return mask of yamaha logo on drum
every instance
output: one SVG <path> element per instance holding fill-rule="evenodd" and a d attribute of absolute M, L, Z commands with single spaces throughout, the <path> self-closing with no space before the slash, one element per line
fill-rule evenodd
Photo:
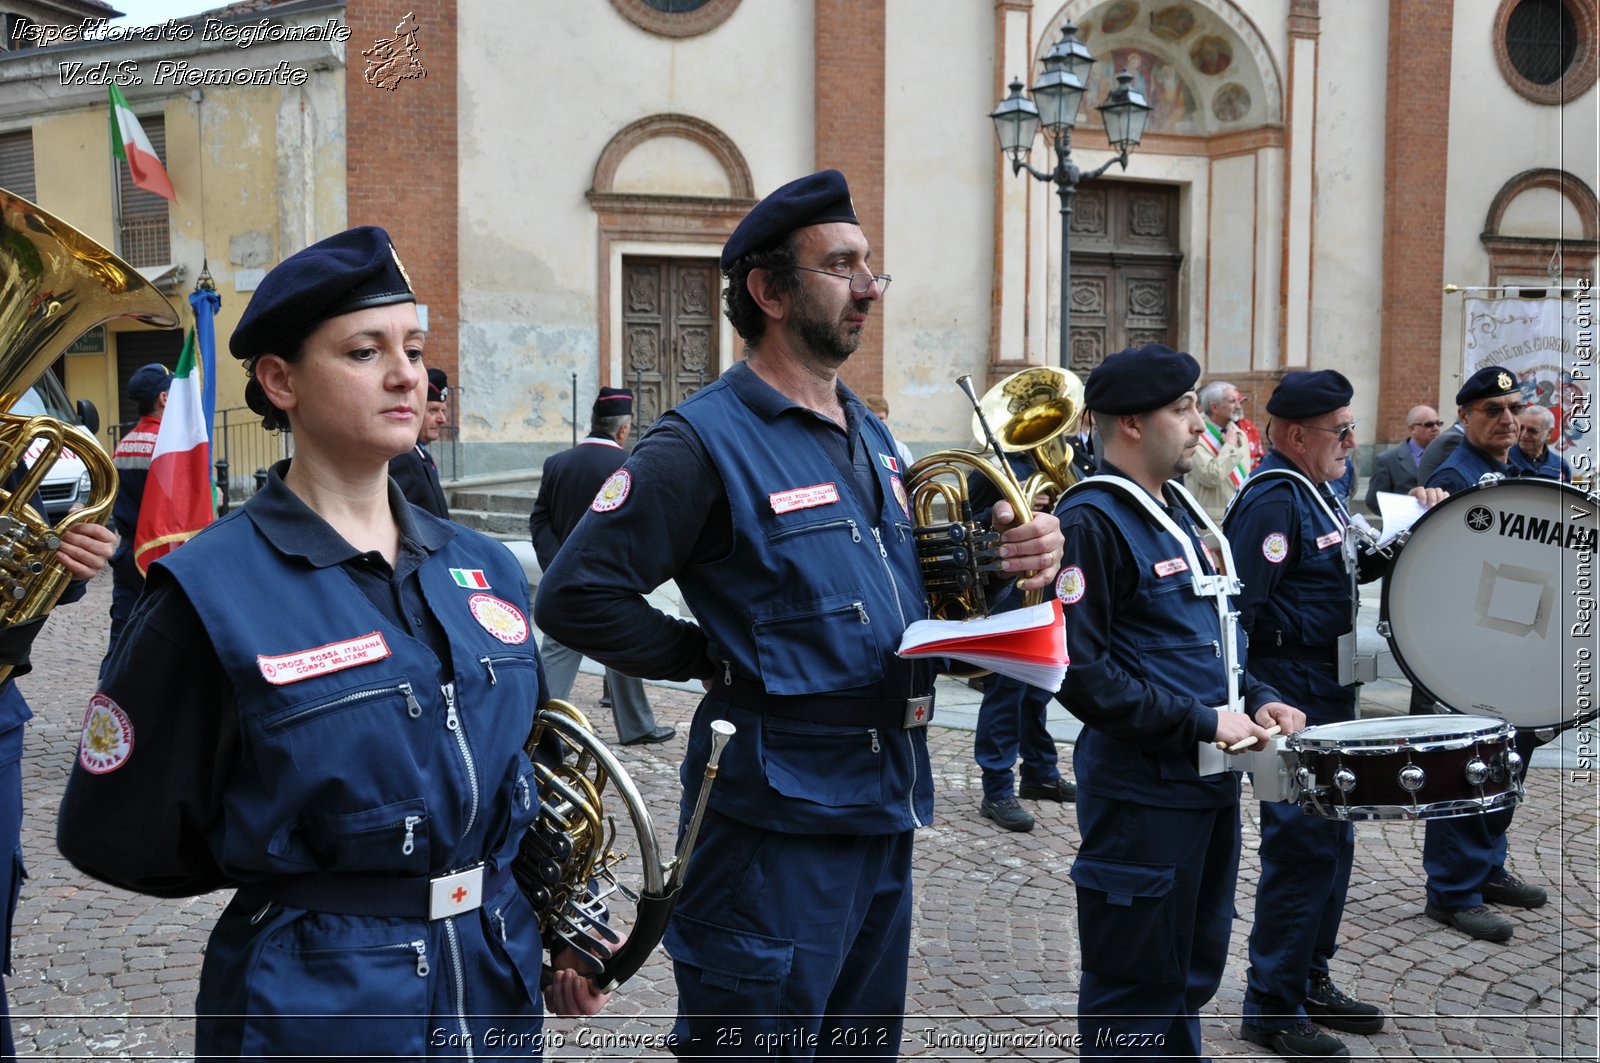
<path fill-rule="evenodd" d="M 1497 530 L 1500 537 L 1516 539 L 1582 551 L 1594 551 L 1597 545 L 1597 530 L 1577 522 L 1511 512 L 1497 512 L 1484 505 L 1470 507 L 1462 519 L 1472 532 L 1481 533 Z"/>

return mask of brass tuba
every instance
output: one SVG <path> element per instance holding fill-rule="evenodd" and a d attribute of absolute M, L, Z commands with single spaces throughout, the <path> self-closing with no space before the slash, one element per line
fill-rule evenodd
<path fill-rule="evenodd" d="M 542 936 L 569 944 L 588 961 L 588 975 L 602 992 L 610 992 L 638 971 L 662 937 L 677 900 L 725 743 L 736 732 L 732 723 L 712 721 L 712 744 L 693 814 L 683 833 L 677 855 L 664 863 L 645 801 L 616 756 L 599 740 L 584 715 L 570 703 L 551 698 L 537 714 L 525 748 L 534 765 L 539 813 L 524 835 L 512 867 L 514 878 L 537 912 Z M 638 844 L 642 889 L 635 891 L 622 884 L 616 869 L 628 855 L 616 850 L 616 820 L 606 812 L 604 802 L 607 788 L 626 806 Z M 553 734 L 562 752 L 561 763 L 551 767 L 537 753 L 547 734 Z M 635 909 L 626 938 L 617 928 L 625 907 Z"/>
<path fill-rule="evenodd" d="M 1007 453 L 1029 453 L 1036 470 L 1023 485 L 1023 494 L 1033 503 L 1041 493 L 1056 499 L 1081 478 L 1073 463 L 1073 448 L 1065 441 L 1069 432 L 1075 427 L 1084 408 L 1083 385 L 1075 373 L 1054 366 L 1035 366 L 1007 376 L 986 392 L 979 404 L 981 413 L 990 424 L 997 424 L 996 437 L 1000 450 Z M 985 438 L 976 412 L 973 419 L 973 432 L 980 442 Z"/>
<path fill-rule="evenodd" d="M 124 316 L 158 328 L 174 328 L 179 321 L 168 301 L 131 266 L 88 237 L 28 201 L 0 189 L 0 483 L 22 468 L 28 450 L 43 446 L 11 490 L 0 488 L 0 639 L 14 639 L 24 646 L 66 588 L 71 574 L 54 558 L 63 533 L 73 525 L 105 522 L 115 499 L 118 478 L 110 459 L 87 432 L 47 416 L 23 417 L 7 412 L 66 349 L 90 328 Z M 28 504 L 56 460 L 68 446 L 84 463 L 92 480 L 91 502 L 52 525 Z M 0 682 L 27 657 L 8 648 L 0 662 Z"/>
<path fill-rule="evenodd" d="M 1016 514 L 1018 523 L 1026 523 L 1032 515 L 1031 500 L 1004 459 L 1000 444 L 991 432 L 969 376 L 961 376 L 957 382 L 974 406 L 975 419 L 999 461 L 990 461 L 985 452 L 955 449 L 935 451 L 916 461 L 906 472 L 915 540 L 931 617 L 944 620 L 968 620 L 988 614 L 982 583 L 985 576 L 1000 571 L 999 534 L 975 520 L 967 485 L 968 472 L 984 475 Z M 1024 604 L 1033 605 L 1042 600 L 1042 592 L 1032 590 L 1025 595 Z"/>

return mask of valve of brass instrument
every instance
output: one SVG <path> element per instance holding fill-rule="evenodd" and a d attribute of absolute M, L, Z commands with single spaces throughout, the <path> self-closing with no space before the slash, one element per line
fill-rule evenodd
<path fill-rule="evenodd" d="M 914 537 L 925 590 L 929 599 L 930 615 L 938 619 L 967 619 L 975 612 L 974 603 L 982 603 L 984 581 L 988 576 L 1001 574 L 1000 533 L 972 519 L 970 505 L 963 505 L 960 521 L 916 527 Z"/>

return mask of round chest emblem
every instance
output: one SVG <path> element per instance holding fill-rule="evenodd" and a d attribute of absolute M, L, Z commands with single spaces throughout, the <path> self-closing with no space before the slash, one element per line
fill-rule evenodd
<path fill-rule="evenodd" d="M 1084 574 L 1081 568 L 1074 565 L 1063 569 L 1058 576 L 1056 583 L 1056 592 L 1059 599 L 1065 604 L 1073 604 L 1081 600 L 1085 592 L 1085 583 Z"/>
<path fill-rule="evenodd" d="M 1492 529 L 1494 522 L 1494 514 L 1487 506 L 1472 506 L 1464 516 L 1464 521 L 1467 527 L 1475 532 L 1486 532 Z"/>
<path fill-rule="evenodd" d="M 479 593 L 469 596 L 468 605 L 473 616 L 483 628 L 500 641 L 507 644 L 520 644 L 527 640 L 529 632 L 527 620 L 520 610 L 510 603 L 488 594 Z"/>
<path fill-rule="evenodd" d="M 1286 535 L 1281 532 L 1272 532 L 1263 540 L 1261 549 L 1264 557 L 1271 563 L 1280 564 L 1286 559 L 1288 552 L 1288 545 Z"/>
<path fill-rule="evenodd" d="M 626 499 L 631 488 L 631 474 L 625 469 L 618 469 L 601 487 L 590 507 L 594 512 L 608 512 L 619 508 Z"/>
<path fill-rule="evenodd" d="M 96 693 L 91 699 L 85 715 L 80 739 L 79 762 L 86 771 L 96 775 L 110 773 L 125 764 L 131 755 L 134 735 L 130 720 L 120 707 L 102 693 Z"/>
<path fill-rule="evenodd" d="M 908 520 L 910 519 L 909 500 L 901 477 L 897 475 L 891 475 L 891 488 L 896 499 L 900 505 Z"/>

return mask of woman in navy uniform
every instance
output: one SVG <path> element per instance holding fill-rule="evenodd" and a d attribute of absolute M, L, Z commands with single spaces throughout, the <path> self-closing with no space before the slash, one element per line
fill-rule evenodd
<path fill-rule="evenodd" d="M 268 1057 L 540 1055 L 542 946 L 533 911 L 511 878 L 509 866 L 537 804 L 524 742 L 545 685 L 527 620 L 529 591 L 520 566 L 501 545 L 408 505 L 387 478 L 388 460 L 414 443 L 423 411 L 423 340 L 408 280 L 384 230 L 364 226 L 330 238 L 284 261 L 261 283 L 229 345 L 250 371 L 245 398 L 270 427 L 294 431 L 295 457 L 272 468 L 263 492 L 150 569 L 148 587 L 86 712 L 79 751 L 61 808 L 58 846 L 81 871 L 122 888 L 171 898 L 237 887 L 207 946 L 197 1005 L 196 1055 Z M 553 1011 L 593 1014 L 604 1002 L 564 951 L 547 994 Z"/>
<path fill-rule="evenodd" d="M 1058 508 L 1065 545 L 1058 587 L 1072 663 L 1057 699 L 1086 725 L 1073 753 L 1082 844 L 1070 873 L 1076 888 L 1083 971 L 1078 1004 L 1083 1056 L 1202 1057 L 1199 1012 L 1219 986 L 1227 959 L 1240 848 L 1239 783 L 1236 773 L 1199 774 L 1198 744 L 1264 741 L 1272 724 L 1287 732 L 1303 727 L 1304 715 L 1244 671 L 1243 639 L 1238 639 L 1239 703 L 1230 709 L 1228 631 L 1223 630 L 1215 597 L 1198 595 L 1195 575 L 1218 576 L 1218 568 L 1197 532 L 1199 504 L 1174 481 L 1191 467 L 1203 428 L 1193 388 L 1201 372 L 1192 356 L 1155 344 L 1111 355 L 1089 375 L 1084 393 L 1102 441 L 1099 473 L 1069 490 Z"/>

